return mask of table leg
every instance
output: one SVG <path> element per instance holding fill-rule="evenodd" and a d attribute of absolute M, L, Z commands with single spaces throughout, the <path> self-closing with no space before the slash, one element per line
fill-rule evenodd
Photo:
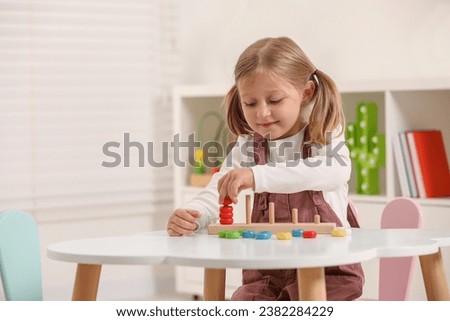
<path fill-rule="evenodd" d="M 299 296 L 300 300 L 305 301 L 326 301 L 326 291 L 325 278 L 324 267 L 318 268 L 301 268 L 297 269 L 297 273 Z"/>
<path fill-rule="evenodd" d="M 78 264 L 77 269 L 72 298 L 73 301 L 96 301 L 101 269 L 102 265 L 86 264 Z"/>
<path fill-rule="evenodd" d="M 423 255 L 419 257 L 427 297 L 429 301 L 450 301 L 450 296 L 447 282 L 445 272 L 441 251 L 439 250 L 438 252 L 430 255 Z"/>
<path fill-rule="evenodd" d="M 225 289 L 226 269 L 216 269 L 204 268 L 204 301 L 225 301 Z"/>

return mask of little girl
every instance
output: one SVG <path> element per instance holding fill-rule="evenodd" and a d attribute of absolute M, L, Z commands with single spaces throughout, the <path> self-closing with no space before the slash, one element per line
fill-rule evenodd
<path fill-rule="evenodd" d="M 354 214 L 348 205 L 348 181 L 351 170 L 349 152 L 345 144 L 344 132 L 345 122 L 339 93 L 331 78 L 316 68 L 301 49 L 288 37 L 261 39 L 248 47 L 240 56 L 235 68 L 235 83 L 226 98 L 228 128 L 237 136 L 236 144 L 226 158 L 219 173 L 215 174 L 208 186 L 182 209 L 175 210 L 168 220 L 167 231 L 170 236 L 181 236 L 204 228 L 218 219 L 219 207 L 227 195 L 236 204 L 239 192 L 250 187 L 255 193 L 252 217 L 252 222 L 268 222 L 268 203 L 275 202 L 276 222 L 291 222 L 291 208 L 298 208 L 299 222 L 314 222 L 314 214 L 319 214 L 322 222 L 335 222 L 337 226 L 358 227 Z M 243 285 L 232 295 L 232 300 L 299 300 L 296 270 L 243 270 Z M 364 275 L 360 264 L 325 268 L 327 300 L 354 300 L 362 294 Z"/>

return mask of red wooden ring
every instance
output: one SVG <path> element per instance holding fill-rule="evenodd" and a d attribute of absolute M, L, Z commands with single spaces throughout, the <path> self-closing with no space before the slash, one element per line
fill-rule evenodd
<path fill-rule="evenodd" d="M 223 202 L 224 205 L 229 205 L 233 203 L 231 199 L 232 198 L 230 198 L 227 196 L 226 196 Z"/>
<path fill-rule="evenodd" d="M 233 207 L 229 206 L 221 206 L 219 209 L 220 213 L 232 213 L 233 211 Z"/>
<path fill-rule="evenodd" d="M 233 217 L 233 213 L 223 212 L 224 213 L 220 213 L 219 216 L 222 219 L 232 219 Z"/>
<path fill-rule="evenodd" d="M 225 225 L 229 225 L 233 224 L 233 219 L 220 219 L 220 224 Z"/>
<path fill-rule="evenodd" d="M 310 230 L 308 231 L 304 231 L 302 235 L 304 239 L 305 238 L 315 238 L 317 236 L 317 232 L 316 231 L 312 231 Z"/>

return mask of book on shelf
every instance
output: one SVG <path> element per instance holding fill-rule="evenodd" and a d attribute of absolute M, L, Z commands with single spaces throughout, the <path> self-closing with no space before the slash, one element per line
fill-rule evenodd
<path fill-rule="evenodd" d="M 406 135 L 406 133 L 401 133 L 401 138 L 400 136 L 406 167 L 406 172 L 408 183 L 409 188 L 411 192 L 411 197 L 418 197 L 418 194 L 416 181 L 413 170 L 411 159 L 411 154 L 407 140 Z"/>
<path fill-rule="evenodd" d="M 410 178 L 407 173 L 407 168 L 402 139 L 403 133 L 399 133 L 394 139 L 393 143 L 394 155 L 397 171 L 399 178 L 400 186 L 402 195 L 408 197 L 414 197 L 411 188 L 409 180 Z"/>
<path fill-rule="evenodd" d="M 411 159 L 411 153 L 406 136 L 406 132 L 400 132 L 395 139 L 393 144 L 394 148 L 394 155 L 396 163 L 397 168 L 397 172 L 399 176 L 400 185 L 401 191 L 403 196 L 410 197 L 419 197 L 417 189 L 416 179 L 414 174 L 413 165 Z"/>
<path fill-rule="evenodd" d="M 425 186 L 424 188 L 423 177 L 421 167 L 419 161 L 418 155 L 419 151 L 416 147 L 415 138 L 413 132 L 407 132 L 406 135 L 407 145 L 408 145 L 411 162 L 412 172 L 414 178 L 415 184 L 417 191 L 417 196 L 421 198 L 426 198 Z"/>
<path fill-rule="evenodd" d="M 450 196 L 450 173 L 442 133 L 440 130 L 412 130 L 414 131 L 400 132 L 394 145 L 394 151 L 401 189 L 403 196 L 426 198 Z"/>

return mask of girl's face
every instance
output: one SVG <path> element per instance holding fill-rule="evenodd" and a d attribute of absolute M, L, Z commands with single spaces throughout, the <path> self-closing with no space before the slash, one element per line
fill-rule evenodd
<path fill-rule="evenodd" d="M 273 140 L 285 138 L 297 134 L 306 124 L 302 121 L 301 114 L 301 106 L 308 102 L 314 91 L 314 85 L 310 82 L 302 88 L 298 88 L 285 79 L 271 72 L 262 72 L 253 77 L 242 80 L 238 82 L 238 89 L 244 116 L 248 124 L 253 131 L 269 139 Z"/>

